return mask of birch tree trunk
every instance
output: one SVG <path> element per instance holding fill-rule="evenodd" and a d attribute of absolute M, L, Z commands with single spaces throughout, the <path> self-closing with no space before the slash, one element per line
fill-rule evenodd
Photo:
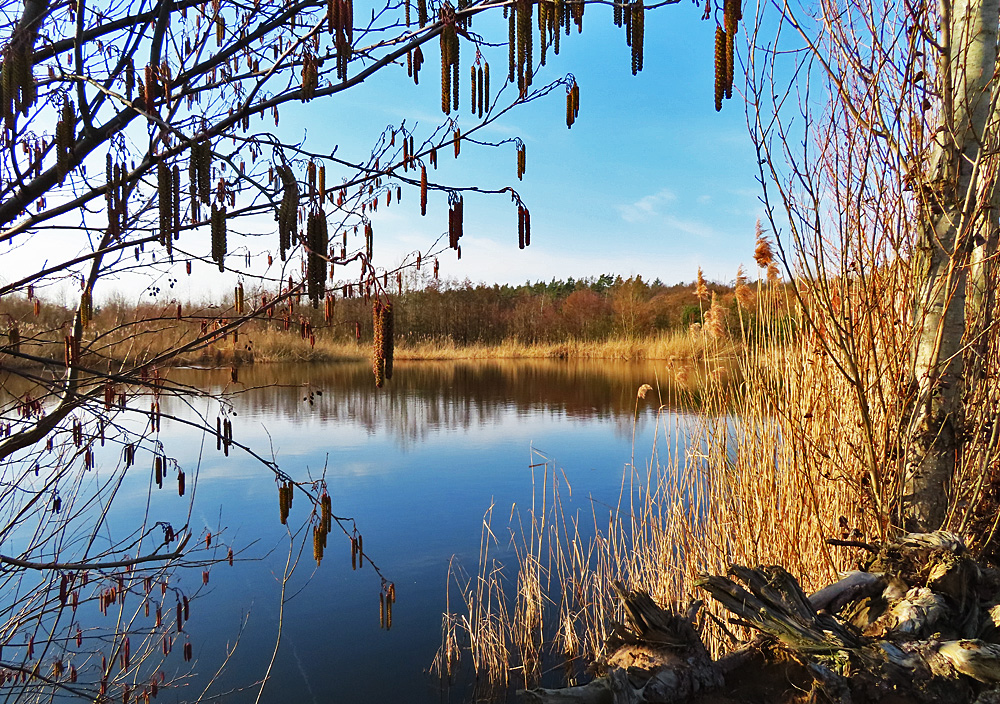
<path fill-rule="evenodd" d="M 995 176 L 985 149 L 993 104 L 994 72 L 997 61 L 998 0 L 941 0 L 941 57 L 938 84 L 942 122 L 935 132 L 930 160 L 923 183 L 919 185 L 920 211 L 917 276 L 922 281 L 915 307 L 916 336 L 913 356 L 916 399 L 910 430 L 903 489 L 903 520 L 908 529 L 925 531 L 939 528 L 946 521 L 951 486 L 962 445 L 962 408 L 966 368 L 963 346 L 966 330 L 966 286 L 970 286 L 977 306 L 983 299 L 983 280 L 968 281 L 972 251 L 991 238 L 991 204 Z M 986 272 L 986 267 L 976 265 L 974 272 Z"/>

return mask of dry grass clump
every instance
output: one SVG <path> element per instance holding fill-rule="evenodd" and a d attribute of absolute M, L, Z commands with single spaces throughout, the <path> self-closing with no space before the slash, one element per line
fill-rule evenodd
<path fill-rule="evenodd" d="M 557 343 L 525 343 L 509 339 L 497 345 L 473 344 L 462 345 L 450 339 L 410 340 L 397 338 L 394 356 L 396 360 L 523 359 L 551 358 L 636 360 L 653 359 L 694 359 L 731 357 L 737 353 L 738 342 L 727 339 L 721 331 L 716 341 L 703 336 L 693 336 L 686 331 L 675 331 L 644 338 L 613 338 L 601 341 L 570 340 Z M 252 346 L 254 360 L 261 362 L 365 360 L 369 354 L 369 345 L 360 345 L 351 340 L 333 339 L 317 334 L 314 344 L 278 330 L 249 332 L 241 340 Z"/>
<path fill-rule="evenodd" d="M 738 389 L 709 372 L 695 385 L 677 385 L 668 389 L 659 413 L 656 437 L 648 465 L 625 464 L 619 505 L 603 513 L 588 504 L 585 519 L 560 495 L 560 478 L 546 459 L 534 506 L 517 520 L 514 542 L 519 558 L 516 575 L 506 575 L 498 564 L 484 558 L 477 580 L 484 581 L 513 622 L 479 609 L 457 620 L 475 630 L 477 617 L 503 624 L 487 669 L 482 656 L 470 663 L 479 677 L 505 680 L 515 671 L 527 686 L 537 680 L 538 661 L 591 662 L 601 656 L 610 623 L 621 620 L 611 583 L 619 579 L 630 588 L 648 590 L 659 603 L 681 606 L 697 595 L 691 585 L 701 574 L 725 572 L 731 564 L 781 564 L 809 590 L 827 583 L 858 560 L 858 548 L 830 547 L 827 537 L 879 541 L 895 532 L 901 481 L 901 433 L 908 411 L 905 385 L 909 328 L 900 324 L 909 278 L 901 268 L 886 267 L 869 273 L 866 289 L 829 279 L 820 286 L 797 280 L 794 289 L 765 280 L 754 285 L 737 282 L 742 340 L 737 357 L 744 385 Z M 715 655 L 725 651 L 742 632 L 709 608 L 704 634 Z M 777 267 L 763 237 L 757 242 L 764 272 Z M 698 334 L 706 356 L 712 351 L 711 314 Z M 700 412 L 675 415 L 669 409 L 687 406 L 696 387 Z M 691 371 L 680 363 L 673 368 L 678 379 Z M 516 635 L 530 623 L 533 641 Z M 540 609 L 543 625 L 539 632 L 533 619 Z"/>

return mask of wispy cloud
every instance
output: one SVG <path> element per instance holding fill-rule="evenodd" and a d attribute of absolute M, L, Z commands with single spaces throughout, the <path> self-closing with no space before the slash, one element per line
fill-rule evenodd
<path fill-rule="evenodd" d="M 617 206 L 621 219 L 631 225 L 640 225 L 646 228 L 653 226 L 657 229 L 670 234 L 684 234 L 703 239 L 715 238 L 718 234 L 717 229 L 706 220 L 691 216 L 691 208 L 677 208 L 678 195 L 668 189 L 662 189 L 657 192 L 643 197 L 631 203 Z M 694 210 L 700 210 L 711 206 L 711 196 L 703 196 L 695 199 L 699 207 Z"/>
<path fill-rule="evenodd" d="M 619 205 L 617 208 L 623 220 L 630 223 L 645 222 L 662 215 L 661 210 L 667 205 L 676 201 L 676 195 L 668 189 L 662 189 L 656 193 L 645 196 L 630 204 Z"/>

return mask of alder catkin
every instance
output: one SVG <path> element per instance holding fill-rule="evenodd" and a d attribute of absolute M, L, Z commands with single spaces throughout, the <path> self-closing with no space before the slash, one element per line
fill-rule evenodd
<path fill-rule="evenodd" d="M 422 165 L 421 167 L 420 190 L 420 201 L 421 215 L 425 217 L 427 210 L 427 177 L 426 166 Z"/>
<path fill-rule="evenodd" d="M 172 256 L 172 241 L 179 238 L 180 226 L 180 172 L 179 165 L 174 164 L 171 173 L 171 219 L 167 242 L 167 246 L 168 254 Z"/>
<path fill-rule="evenodd" d="M 459 108 L 460 65 L 459 58 L 459 41 L 457 32 L 453 28 L 450 34 L 452 47 L 450 52 L 451 56 L 453 73 L 452 78 L 453 100 L 452 109 L 457 112 Z"/>
<path fill-rule="evenodd" d="M 219 208 L 214 204 L 212 205 L 211 226 L 212 250 L 212 258 L 218 265 L 220 271 L 224 271 L 224 259 L 227 252 L 227 225 L 226 206 Z"/>
<path fill-rule="evenodd" d="M 448 24 L 442 29 L 440 36 L 442 83 L 441 88 L 442 110 L 445 114 L 458 109 L 459 75 L 459 39 L 454 25 Z"/>
<path fill-rule="evenodd" d="M 484 70 L 482 66 L 479 66 L 475 77 L 476 93 L 477 101 L 474 101 L 474 110 L 478 113 L 478 117 L 481 119 L 484 113 Z"/>
<path fill-rule="evenodd" d="M 632 74 L 636 75 L 643 67 L 644 14 L 644 6 L 642 1 L 632 2 L 632 22 L 631 33 L 632 65 Z"/>
<path fill-rule="evenodd" d="M 715 110 L 718 112 L 722 110 L 722 101 L 725 94 L 726 82 L 728 71 L 726 64 L 727 42 L 726 32 L 720 27 L 716 25 L 715 40 L 714 76 L 715 80 L 714 91 Z"/>
<path fill-rule="evenodd" d="M 524 249 L 525 245 L 525 210 L 523 206 L 519 205 L 518 208 L 518 243 L 519 249 Z"/>
<path fill-rule="evenodd" d="M 318 308 L 320 299 L 325 295 L 326 263 L 324 256 L 329 247 L 328 236 L 328 228 L 326 216 L 322 208 L 310 214 L 307 226 L 307 245 L 309 250 L 307 260 L 307 279 L 308 295 L 314 309 Z"/>
<path fill-rule="evenodd" d="M 725 99 L 731 99 L 734 74 L 735 48 L 735 37 L 737 29 L 737 23 L 741 16 L 741 9 L 740 0 L 724 0 L 724 30 L 726 34 L 726 49 L 725 54 L 726 64 L 725 87 Z"/>
<path fill-rule="evenodd" d="M 490 107 L 490 68 L 488 62 L 484 63 L 483 80 L 483 88 L 482 92 L 484 107 L 484 111 L 489 111 Z"/>
<path fill-rule="evenodd" d="M 172 220 L 171 213 L 171 178 L 169 168 L 164 161 L 160 160 L 157 164 L 157 195 L 159 215 L 159 225 L 158 238 L 161 245 L 165 245 L 169 236 L 170 224 Z"/>
<path fill-rule="evenodd" d="M 515 82 L 517 62 L 517 43 L 516 38 L 517 16 L 517 4 L 511 6 L 508 18 L 508 31 L 509 65 L 508 82 L 512 83 Z M 506 12 L 507 7 L 506 4 L 504 7 Z"/>
<path fill-rule="evenodd" d="M 199 143 L 198 164 L 198 186 L 201 200 L 205 205 L 211 202 L 211 165 L 212 153 L 210 140 L 206 139 Z"/>
<path fill-rule="evenodd" d="M 279 227 L 279 250 L 282 261 L 286 260 L 286 251 L 291 248 L 297 230 L 298 204 L 299 198 L 298 185 L 291 167 L 287 165 L 281 165 L 279 169 L 283 190 L 282 197 L 279 207 L 278 223 Z"/>

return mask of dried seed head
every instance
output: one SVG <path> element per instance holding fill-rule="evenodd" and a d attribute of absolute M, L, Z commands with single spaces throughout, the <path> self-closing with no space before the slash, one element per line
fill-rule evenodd
<path fill-rule="evenodd" d="M 754 254 L 754 259 L 760 268 L 768 268 L 774 261 L 774 256 L 771 243 L 761 226 L 759 219 L 756 226 L 756 244 Z"/>
<path fill-rule="evenodd" d="M 776 261 L 772 261 L 767 268 L 767 278 L 770 283 L 776 283 L 781 281 L 781 276 L 780 269 Z"/>
<path fill-rule="evenodd" d="M 754 292 L 748 284 L 742 266 L 740 266 L 736 279 L 735 292 L 736 298 L 739 305 L 744 308 L 749 308 L 753 305 L 754 299 Z"/>
<path fill-rule="evenodd" d="M 703 301 L 709 298 L 709 290 L 700 267 L 698 267 L 695 291 L 695 293 L 698 299 Z"/>
<path fill-rule="evenodd" d="M 720 339 L 724 337 L 726 332 L 724 323 L 725 317 L 725 311 L 719 303 L 716 293 L 713 291 L 711 307 L 705 315 L 704 326 L 705 331 L 713 338 Z"/>

